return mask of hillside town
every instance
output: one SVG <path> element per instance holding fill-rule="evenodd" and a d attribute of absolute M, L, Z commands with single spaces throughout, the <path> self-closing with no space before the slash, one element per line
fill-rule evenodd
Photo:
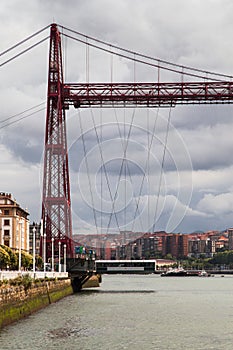
<path fill-rule="evenodd" d="M 208 258 L 212 258 L 216 253 L 228 250 L 233 250 L 233 228 L 229 228 L 223 231 L 194 232 L 190 234 L 182 233 L 169 233 L 162 231 L 150 233 L 123 231 L 117 234 L 77 234 L 73 236 L 75 242 L 82 246 L 95 249 L 97 259 L 113 260 L 126 259 L 151 259 L 168 258 L 180 259 L 190 257 L 198 258 L 203 257 Z M 32 255 L 33 235 L 33 229 L 35 233 L 36 249 L 36 255 L 40 255 L 40 242 L 41 236 L 40 223 L 29 222 L 29 213 L 28 209 L 23 209 L 17 202 L 10 193 L 0 192 L 0 244 L 8 247 L 16 251 L 20 249 Z"/>
<path fill-rule="evenodd" d="M 101 259 L 109 260 L 110 259 L 116 260 L 121 259 L 151 259 L 171 257 L 177 259 L 188 257 L 200 258 L 201 257 L 212 258 L 215 253 L 227 250 L 233 250 L 233 229 L 229 228 L 222 232 L 218 231 L 196 232 L 190 234 L 178 233 L 168 233 L 163 231 L 151 233 L 136 232 L 121 232 L 117 234 L 80 235 L 77 236 L 78 241 L 83 245 L 94 247 L 96 251 L 96 255 Z"/>

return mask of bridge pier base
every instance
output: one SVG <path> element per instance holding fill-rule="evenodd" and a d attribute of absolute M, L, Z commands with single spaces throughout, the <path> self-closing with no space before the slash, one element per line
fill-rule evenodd
<path fill-rule="evenodd" d="M 81 291 L 83 287 L 86 288 L 88 288 L 99 287 L 99 286 L 102 281 L 102 276 L 99 274 L 95 274 L 89 274 L 85 276 L 76 276 L 71 278 L 71 283 L 73 290 L 74 293 Z"/>
<path fill-rule="evenodd" d="M 67 258 L 67 271 L 69 276 L 71 280 L 72 287 L 74 292 L 79 292 L 82 288 L 85 282 L 87 282 L 89 278 L 95 274 L 96 274 L 95 267 L 95 260 L 86 256 L 83 258 Z"/>
<path fill-rule="evenodd" d="M 73 290 L 74 293 L 78 292 L 82 289 L 82 285 L 81 280 L 77 277 L 71 279 L 71 283 Z"/>
<path fill-rule="evenodd" d="M 88 274 L 84 275 L 83 275 L 72 277 L 71 278 L 71 283 L 74 293 L 81 291 L 82 287 L 87 280 L 92 276 Z"/>

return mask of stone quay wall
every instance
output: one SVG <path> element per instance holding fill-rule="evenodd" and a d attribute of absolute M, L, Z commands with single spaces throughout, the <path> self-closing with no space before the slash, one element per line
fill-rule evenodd
<path fill-rule="evenodd" d="M 42 280 L 38 280 L 33 282 L 29 285 L 12 285 L 3 283 L 0 287 L 0 329 L 5 326 L 10 324 L 29 315 L 38 310 L 47 306 L 52 303 L 57 301 L 66 296 L 73 294 L 73 290 L 72 288 L 70 279 L 66 278 L 67 279 Z"/>

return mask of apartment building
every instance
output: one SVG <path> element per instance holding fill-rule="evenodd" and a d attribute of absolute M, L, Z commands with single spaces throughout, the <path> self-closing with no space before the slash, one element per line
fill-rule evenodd
<path fill-rule="evenodd" d="M 170 254 L 174 257 L 177 258 L 182 258 L 188 255 L 188 238 L 189 238 L 187 234 L 169 234 L 163 236 L 163 241 L 162 250 L 163 256 L 167 256 L 165 255 Z"/>
<path fill-rule="evenodd" d="M 189 252 L 188 256 L 191 257 L 195 257 L 199 258 L 200 256 L 204 256 L 209 258 L 213 257 L 213 256 L 216 251 L 216 241 L 214 240 L 212 240 L 208 237 L 207 239 L 205 235 L 204 234 L 202 238 L 201 236 L 190 239 L 188 243 L 189 245 Z"/>
<path fill-rule="evenodd" d="M 20 249 L 26 251 L 24 252 L 29 252 L 29 220 L 28 218 L 29 214 L 27 210 L 22 208 L 16 201 L 10 193 L 0 192 L 0 244 L 5 245 L 16 251 Z"/>

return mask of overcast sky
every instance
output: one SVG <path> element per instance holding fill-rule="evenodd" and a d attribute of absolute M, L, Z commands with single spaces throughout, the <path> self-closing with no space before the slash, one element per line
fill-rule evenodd
<path fill-rule="evenodd" d="M 233 226 L 233 105 L 183 106 L 168 109 L 144 109 L 78 110 L 71 109 L 67 114 L 67 126 L 69 153 L 73 226 L 74 233 L 106 232 L 105 227 L 109 227 L 109 231 L 127 230 L 146 231 L 153 227 L 157 230 L 188 233 L 197 230 L 222 230 Z M 121 47 L 180 64 L 231 75 L 233 71 L 233 47 L 232 43 L 233 23 L 233 4 L 231 0 L 91 0 L 87 1 L 79 0 L 30 0 L 2 0 L 0 10 L 0 53 L 4 51 L 40 29 L 54 22 Z M 47 88 L 48 40 L 29 52 L 1 66 L 0 93 L 1 104 L 0 123 L 0 150 L 1 154 L 0 191 L 12 193 L 18 203 L 30 211 L 30 221 L 39 221 L 41 216 L 41 203 L 45 117 L 45 107 Z M 125 81 L 156 81 L 158 71 L 90 48 L 88 52 L 89 58 L 87 67 L 87 51 L 84 45 L 63 38 L 63 50 L 65 82 L 85 82 L 88 76 L 89 82 Z M 171 122 L 169 131 L 163 171 L 161 172 L 168 117 Z M 0 57 L 2 63 L 28 46 L 24 45 Z M 49 28 L 30 43 L 33 43 L 49 35 Z M 126 162 L 122 162 L 125 144 L 127 144 Z M 38 105 L 38 107 L 20 115 L 20 113 Z M 22 117 L 21 121 L 5 126 Z M 161 79 L 169 78 L 161 73 Z M 101 152 L 97 137 L 101 140 Z M 117 214 L 110 215 L 114 208 Z M 121 167 L 123 176 L 118 175 Z M 112 197 L 116 200 L 113 206 Z"/>

